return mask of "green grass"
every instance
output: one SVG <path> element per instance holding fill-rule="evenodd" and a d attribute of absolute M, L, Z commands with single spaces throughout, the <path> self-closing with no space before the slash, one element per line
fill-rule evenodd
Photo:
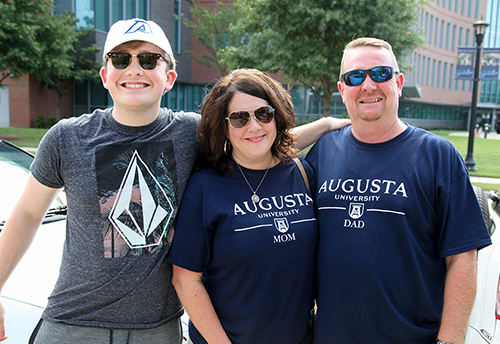
<path fill-rule="evenodd" d="M 488 139 L 477 137 L 474 140 L 473 151 L 474 161 L 475 159 L 478 171 L 469 173 L 471 176 L 486 177 L 500 178 L 500 140 Z M 467 154 L 468 144 L 468 137 L 464 136 L 450 136 L 449 134 L 457 131 L 451 131 L 437 130 L 432 132 L 449 140 L 457 149 L 465 160 Z"/>
<path fill-rule="evenodd" d="M 44 136 L 48 129 L 22 128 L 0 128 L 0 138 L 11 142 L 18 146 L 23 147 L 37 147 L 42 137 Z"/>

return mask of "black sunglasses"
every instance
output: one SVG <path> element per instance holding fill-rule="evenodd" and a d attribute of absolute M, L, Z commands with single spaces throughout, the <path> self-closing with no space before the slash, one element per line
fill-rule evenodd
<path fill-rule="evenodd" d="M 111 60 L 113 67 L 120 70 L 126 69 L 130 65 L 131 61 L 134 56 L 138 59 L 140 66 L 145 70 L 151 70 L 155 68 L 157 64 L 158 59 L 163 58 L 166 62 L 166 60 L 161 54 L 157 53 L 141 53 L 136 55 L 132 55 L 128 53 L 112 52 L 106 54 Z"/>
<path fill-rule="evenodd" d="M 246 110 L 240 110 L 232 112 L 229 116 L 225 118 L 234 129 L 241 129 L 245 127 L 250 123 L 250 117 L 253 113 L 254 118 L 261 123 L 264 124 L 270 123 L 274 117 L 274 109 L 270 106 L 266 106 L 258 107 L 251 113 Z"/>
<path fill-rule="evenodd" d="M 363 83 L 369 73 L 371 79 L 375 82 L 385 82 L 391 80 L 393 77 L 394 73 L 398 73 L 393 67 L 385 66 L 379 66 L 370 69 L 364 70 L 361 69 L 349 71 L 341 75 L 341 79 L 346 85 L 351 86 L 357 86 Z"/>

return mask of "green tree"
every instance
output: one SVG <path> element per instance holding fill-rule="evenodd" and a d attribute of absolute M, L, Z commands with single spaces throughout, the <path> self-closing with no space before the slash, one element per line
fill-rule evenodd
<path fill-rule="evenodd" d="M 8 76 L 17 77 L 27 74 L 33 74 L 43 84 L 48 88 L 55 90 L 59 101 L 66 90 L 70 89 L 73 81 L 80 82 L 84 80 L 98 80 L 98 68 L 91 55 L 100 50 L 97 45 L 89 45 L 85 47 L 82 43 L 92 30 L 77 31 L 74 26 L 77 20 L 70 12 L 65 12 L 60 15 L 52 15 L 54 8 L 51 0 L 0 0 L 0 54 L 0 85 Z M 59 120 L 59 106 L 56 116 Z"/>
<path fill-rule="evenodd" d="M 229 28 L 231 23 L 242 16 L 239 6 L 232 6 L 234 4 L 217 1 L 212 9 L 206 7 L 205 3 L 199 0 L 194 0 L 190 12 L 192 15 L 193 21 L 183 18 L 176 18 L 193 31 L 192 34 L 199 43 L 204 46 L 207 52 L 198 57 L 190 51 L 191 57 L 197 62 L 210 68 L 214 67 L 219 70 L 222 76 L 227 74 L 232 68 L 223 58 L 221 54 L 226 46 L 236 46 L 240 40 L 240 35 L 229 35 Z"/>
<path fill-rule="evenodd" d="M 230 31 L 234 36 L 243 38 L 238 46 L 228 46 L 222 50 L 222 59 L 228 65 L 259 68 L 273 73 L 282 71 L 288 80 L 298 81 L 306 86 L 323 99 L 324 108 L 323 115 L 330 116 L 331 95 L 337 90 L 341 58 L 344 46 L 355 37 L 376 37 L 389 41 L 400 59 L 425 42 L 419 29 L 415 29 L 419 11 L 425 0 L 236 0 L 235 6 L 240 8 L 240 13 L 245 13 L 246 17 L 241 17 L 230 27 Z"/>
<path fill-rule="evenodd" d="M 95 54 L 100 51 L 100 47 L 95 44 L 86 42 L 87 39 L 93 31 L 93 28 L 80 30 L 76 30 L 75 26 L 78 20 L 69 12 L 63 12 L 62 15 L 52 16 L 50 21 L 46 21 L 44 26 L 39 29 L 47 39 L 44 49 L 44 55 L 49 56 L 58 51 L 57 55 L 50 59 L 43 59 L 40 63 L 41 68 L 33 73 L 36 77 L 46 88 L 54 91 L 57 98 L 57 105 L 55 117 L 58 121 L 60 118 L 60 107 L 62 98 L 65 93 L 72 89 L 73 83 L 81 83 L 89 80 L 93 82 L 99 82 L 100 78 L 98 72 L 101 64 L 95 60 Z M 63 35 L 64 39 L 60 39 Z"/>

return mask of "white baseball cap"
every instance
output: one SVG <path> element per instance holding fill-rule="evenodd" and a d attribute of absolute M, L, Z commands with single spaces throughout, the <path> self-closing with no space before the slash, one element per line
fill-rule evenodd
<path fill-rule="evenodd" d="M 142 41 L 151 43 L 157 46 L 167 54 L 168 54 L 173 64 L 173 69 L 175 69 L 175 61 L 170 43 L 161 27 L 153 21 L 148 21 L 138 18 L 133 18 L 135 19 L 121 20 L 114 23 L 110 28 L 107 35 L 103 51 L 103 61 L 105 61 L 107 53 L 119 45 L 131 41 Z"/>

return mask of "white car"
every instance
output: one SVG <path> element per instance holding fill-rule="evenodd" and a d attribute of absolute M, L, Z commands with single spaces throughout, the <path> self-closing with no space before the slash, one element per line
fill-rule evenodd
<path fill-rule="evenodd" d="M 64 195 L 62 192 L 60 196 L 55 200 L 47 214 L 37 234 L 31 247 L 21 260 L 2 290 L 0 297 L 6 311 L 6 318 L 5 325 L 8 338 L 5 342 L 9 344 L 26 344 L 32 332 L 39 320 L 57 278 L 62 254 L 63 243 L 65 238 L 66 210 Z M 0 231 L 24 189 L 29 173 L 29 168 L 33 159 L 33 155 L 6 141 L 0 140 Z"/>
<path fill-rule="evenodd" d="M 30 247 L 4 286 L 0 295 L 0 299 L 5 308 L 5 327 L 8 338 L 4 343 L 9 344 L 26 344 L 40 319 L 48 298 L 57 280 L 64 245 L 66 225 L 66 210 L 64 193 L 60 194 L 49 210 Z M 0 139 L 0 232 L 12 209 L 21 195 L 27 180 L 30 166 L 34 156 L 9 142 Z M 184 332 L 184 343 L 187 343 L 188 317 L 185 313 L 182 318 L 182 325 Z"/>
<path fill-rule="evenodd" d="M 492 245 L 481 249 L 478 254 L 478 278 L 476 300 L 471 315 L 465 341 L 465 344 L 473 344 L 500 343 L 500 326 L 499 326 L 500 314 L 500 231 L 495 231 L 496 227 L 500 225 L 500 191 L 491 191 L 487 196 L 480 188 L 475 188 L 477 197 L 482 209 L 485 220 L 491 235 Z"/>

